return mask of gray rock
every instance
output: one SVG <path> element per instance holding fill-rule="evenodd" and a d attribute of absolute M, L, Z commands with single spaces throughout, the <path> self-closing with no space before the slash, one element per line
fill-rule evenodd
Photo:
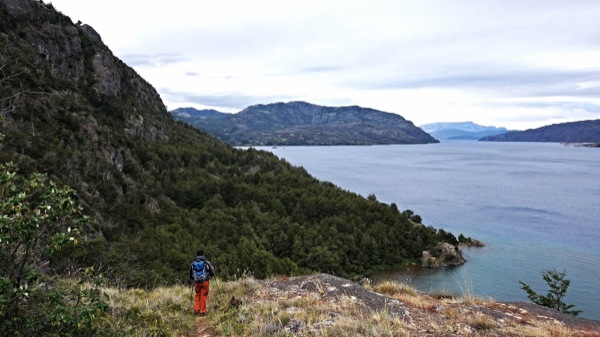
<path fill-rule="evenodd" d="M 113 95 L 117 95 L 121 87 L 121 76 L 113 61 L 114 57 L 105 53 L 97 53 L 93 60 L 93 65 L 96 81 L 94 88 L 99 94 Z"/>
<path fill-rule="evenodd" d="M 421 265 L 427 267 L 438 268 L 436 267 L 463 265 L 466 261 L 462 255 L 461 251 L 457 247 L 445 242 L 441 242 L 437 244 L 437 245 L 435 254 L 428 250 L 423 251 L 423 253 L 421 261 Z"/>

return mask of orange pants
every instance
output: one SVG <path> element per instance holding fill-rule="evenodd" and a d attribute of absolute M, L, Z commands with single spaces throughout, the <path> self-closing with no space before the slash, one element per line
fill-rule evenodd
<path fill-rule="evenodd" d="M 207 310 L 206 305 L 208 295 L 209 291 L 209 281 L 203 281 L 205 282 L 195 283 L 195 294 L 194 311 L 201 314 L 205 314 Z"/>

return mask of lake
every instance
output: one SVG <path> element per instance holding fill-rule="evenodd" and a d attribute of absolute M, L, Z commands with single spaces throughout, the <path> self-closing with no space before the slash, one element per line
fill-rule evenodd
<path fill-rule="evenodd" d="M 284 147 L 260 148 L 270 151 L 294 165 L 303 167 L 313 176 L 365 196 L 373 193 L 382 203 L 396 203 L 400 210 L 410 209 L 421 216 L 424 223 L 483 241 L 487 247 L 479 248 L 462 248 L 468 263 L 459 267 L 436 269 L 415 269 L 390 271 L 373 276 L 374 282 L 389 279 L 405 282 L 420 290 L 427 291 L 445 290 L 493 298 L 499 301 L 527 301 L 526 293 L 520 287 L 519 280 L 527 283 L 537 292 L 545 295 L 548 288 L 540 273 L 546 269 L 565 270 L 571 283 L 564 301 L 584 312 L 579 316 L 600 320 L 600 149 L 565 146 L 554 143 L 505 143 L 457 141 L 423 145 Z"/>

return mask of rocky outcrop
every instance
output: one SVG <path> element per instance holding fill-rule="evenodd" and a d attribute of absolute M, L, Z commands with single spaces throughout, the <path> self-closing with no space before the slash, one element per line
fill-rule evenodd
<path fill-rule="evenodd" d="M 30 13 L 32 9 L 31 6 L 32 5 L 29 1 L 19 0 L 5 0 L 4 3 L 9 14 L 13 15 L 14 16 L 24 15 Z"/>
<path fill-rule="evenodd" d="M 462 255 L 459 249 L 455 246 L 445 242 L 442 242 L 437 244 L 436 248 L 431 251 L 429 250 L 424 251 L 421 260 L 421 266 L 435 268 L 446 266 L 455 266 L 464 264 L 466 261 Z"/>
<path fill-rule="evenodd" d="M 54 91 L 52 99 L 67 95 L 71 92 L 76 92 L 77 106 L 82 106 L 86 100 L 104 112 L 108 112 L 112 118 L 116 118 L 122 125 L 128 121 L 137 120 L 140 115 L 144 115 L 143 123 L 125 124 L 131 135 L 152 140 L 168 140 L 162 125 L 171 118 L 156 90 L 133 70 L 113 55 L 109 48 L 102 43 L 101 36 L 90 26 L 79 22 L 75 24 L 67 17 L 55 11 L 52 4 L 40 1 L 22 0 L 0 0 L 0 44 L 11 47 L 1 50 L 0 55 L 7 60 L 16 60 L 23 69 L 20 81 L 34 83 L 44 81 L 48 83 L 28 90 L 40 93 Z M 81 111 L 74 111 L 74 119 L 78 119 Z M 95 112 L 92 117 L 99 120 Z M 45 101 L 51 97 L 42 97 Z"/>
<path fill-rule="evenodd" d="M 94 88 L 99 94 L 113 95 L 117 95 L 121 87 L 121 76 L 117 69 L 113 60 L 114 57 L 105 53 L 97 53 L 94 57 L 92 62 L 96 81 Z"/>
<path fill-rule="evenodd" d="M 496 336 L 553 335 L 552 331 L 561 331 L 555 335 L 568 336 L 598 336 L 597 331 L 600 331 L 600 321 L 586 319 L 561 313 L 555 310 L 530 303 L 501 303 L 490 299 L 480 300 L 472 296 L 447 298 L 435 297 L 398 284 L 394 286 L 387 282 L 383 284 L 371 286 L 368 282 L 363 286 L 345 279 L 325 274 L 318 274 L 282 279 L 261 281 L 245 280 L 245 287 L 254 289 L 249 298 L 241 302 L 240 311 L 249 310 L 258 303 L 269 303 L 270 310 L 265 315 L 279 315 L 290 318 L 271 328 L 281 334 L 298 336 L 347 335 L 361 335 L 350 329 L 358 322 L 367 322 L 370 318 L 377 317 L 376 327 L 389 326 L 385 324 L 386 318 L 394 322 L 392 326 L 399 327 L 395 332 L 390 327 L 385 333 L 364 335 L 433 336 Z M 298 304 L 305 299 L 314 299 L 322 315 L 306 315 L 309 310 L 317 311 L 313 306 Z M 510 332 L 522 331 L 523 327 L 532 332 L 526 334 Z M 331 333 L 333 325 L 338 327 L 337 334 Z"/>
<path fill-rule="evenodd" d="M 375 310 L 386 308 L 399 315 L 406 315 L 406 307 L 398 301 L 380 294 L 368 290 L 359 284 L 343 278 L 327 274 L 317 274 L 291 278 L 282 280 L 268 280 L 263 282 L 269 289 L 269 291 L 278 294 L 284 293 L 288 296 L 305 296 L 309 293 L 319 293 L 319 297 L 326 299 L 331 298 L 336 299 L 343 295 L 356 299 L 358 305 L 366 309 Z"/>
<path fill-rule="evenodd" d="M 168 140 L 168 137 L 164 131 L 164 130 L 156 128 L 155 126 L 146 124 L 143 115 L 130 115 L 126 123 L 125 131 L 130 135 L 136 137 L 143 138 L 155 141 L 163 141 Z"/>
<path fill-rule="evenodd" d="M 96 41 L 98 42 L 102 42 L 101 36 L 97 32 L 94 28 L 86 24 L 84 24 L 80 26 L 83 31 L 90 37 Z"/>
<path fill-rule="evenodd" d="M 458 241 L 460 246 L 479 247 L 485 247 L 485 244 L 481 241 L 470 237 L 466 237 L 462 234 L 461 233 L 458 237 Z"/>
<path fill-rule="evenodd" d="M 470 238 L 469 238 L 463 242 L 461 242 L 458 244 L 462 246 L 473 247 L 485 247 L 485 245 L 482 241 Z"/>

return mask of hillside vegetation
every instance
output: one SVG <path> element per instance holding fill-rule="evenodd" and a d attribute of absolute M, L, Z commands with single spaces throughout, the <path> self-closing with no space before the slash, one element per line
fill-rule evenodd
<path fill-rule="evenodd" d="M 75 24 L 66 16 L 55 11 L 51 4 L 30 0 L 0 0 L 0 85 L 3 143 L 0 162 L 14 162 L 20 175 L 43 173 L 59 186 L 70 186 L 89 219 L 88 224 L 78 229 L 83 235 L 79 246 L 59 251 L 44 272 L 62 272 L 74 266 L 96 266 L 125 285 L 146 287 L 185 281 L 187 268 L 197 248 L 203 248 L 224 279 L 248 270 L 259 278 L 279 274 L 299 274 L 311 271 L 321 271 L 349 277 L 366 274 L 374 270 L 419 260 L 426 249 L 435 255 L 440 253 L 439 242 L 458 244 L 454 235 L 419 223 L 420 217 L 379 202 L 374 197 L 366 198 L 313 178 L 304 169 L 293 166 L 264 151 L 235 149 L 211 136 L 172 118 L 153 87 L 112 54 L 95 31 L 87 25 Z"/>
<path fill-rule="evenodd" d="M 232 145 L 239 146 L 280 145 L 363 145 L 386 144 L 416 144 L 439 143 L 434 138 L 399 115 L 357 106 L 335 107 L 321 106 L 304 102 L 263 104 L 251 106 L 235 114 L 218 113 L 213 110 L 197 110 L 190 108 L 177 109 L 172 112 L 176 119 L 183 121 L 211 134 Z"/>

